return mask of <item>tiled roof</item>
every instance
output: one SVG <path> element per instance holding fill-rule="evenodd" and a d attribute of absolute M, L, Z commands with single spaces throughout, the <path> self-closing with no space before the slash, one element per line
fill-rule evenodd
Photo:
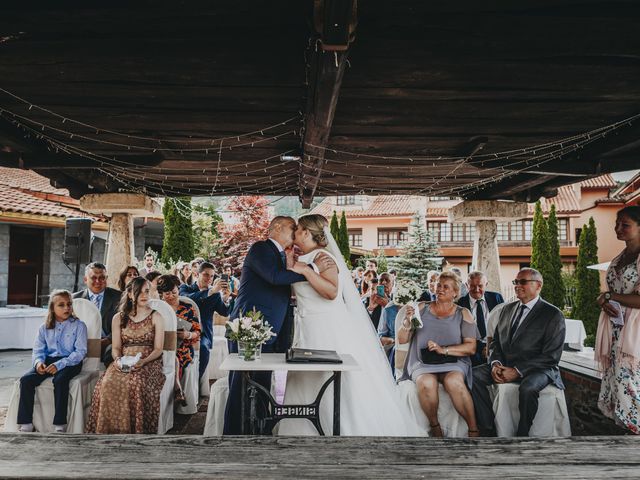
<path fill-rule="evenodd" d="M 79 217 L 95 218 L 77 209 L 71 208 L 52 201 L 37 197 L 19 189 L 0 184 L 0 211 L 21 213 L 42 215 L 60 217 Z"/>
<path fill-rule="evenodd" d="M 590 189 L 594 189 L 605 188 L 609 189 L 617 187 L 617 183 L 610 174 L 607 174 L 588 179 L 581 182 L 580 183 L 581 188 Z"/>
<path fill-rule="evenodd" d="M 449 209 L 450 208 L 445 208 L 435 207 L 431 208 L 431 207 L 427 209 L 427 218 L 440 217 L 447 217 Z"/>
<path fill-rule="evenodd" d="M 0 167 L 0 185 L 29 190 L 66 196 L 70 195 L 67 189 L 57 189 L 51 186 L 49 179 L 40 175 L 33 171 L 29 170 L 17 169 L 5 167 Z"/>
<path fill-rule="evenodd" d="M 350 206 L 335 205 L 334 201 L 335 197 L 327 197 L 317 206 L 313 209 L 311 213 L 330 217 L 334 210 L 338 212 L 344 211 L 347 218 L 377 217 L 384 216 L 412 216 L 418 207 L 419 203 L 419 199 L 414 196 L 396 195 L 380 195 L 382 196 L 370 197 L 370 203 L 364 208 L 357 206 Z"/>

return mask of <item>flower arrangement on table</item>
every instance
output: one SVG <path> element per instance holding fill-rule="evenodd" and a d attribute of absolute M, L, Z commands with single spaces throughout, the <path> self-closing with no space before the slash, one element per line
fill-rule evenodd
<path fill-rule="evenodd" d="M 268 322 L 264 321 L 264 316 L 260 311 L 254 310 L 244 313 L 240 312 L 240 317 L 226 322 L 227 338 L 238 343 L 238 355 L 248 361 L 257 359 L 260 355 L 262 345 L 277 334 L 272 331 L 272 327 Z"/>
<path fill-rule="evenodd" d="M 418 284 L 412 280 L 405 278 L 400 278 L 396 280 L 396 286 L 394 296 L 394 303 L 400 306 L 411 306 L 414 310 L 414 314 L 411 319 L 411 329 L 422 328 L 423 324 L 420 318 L 417 299 L 421 296 L 422 291 Z"/>

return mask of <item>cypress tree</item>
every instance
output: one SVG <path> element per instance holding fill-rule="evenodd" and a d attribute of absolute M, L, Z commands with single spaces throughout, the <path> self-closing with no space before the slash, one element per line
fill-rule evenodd
<path fill-rule="evenodd" d="M 598 271 L 586 268 L 590 265 L 598 264 L 597 245 L 597 234 L 594 220 L 591 216 L 587 225 L 583 226 L 580 237 L 576 273 L 577 282 L 575 308 L 572 316 L 577 319 L 582 320 L 588 335 L 585 345 L 589 344 L 593 346 L 593 341 L 597 326 L 600 310 L 596 300 L 600 292 L 600 276 Z"/>
<path fill-rule="evenodd" d="M 161 259 L 163 263 L 176 262 L 181 260 L 188 261 L 194 257 L 194 250 L 193 228 L 191 216 L 192 210 L 190 197 L 181 197 L 177 198 L 166 198 L 163 208 L 164 226 L 164 238 Z"/>
<path fill-rule="evenodd" d="M 535 208 L 532 229 L 531 250 L 531 267 L 539 271 L 543 276 L 546 279 L 545 275 L 546 257 L 549 250 L 548 243 L 548 232 L 547 223 L 543 215 L 540 201 L 538 200 L 535 205 Z"/>
<path fill-rule="evenodd" d="M 345 212 L 343 211 L 341 215 L 339 229 L 339 236 L 337 240 L 340 250 L 347 265 L 351 269 L 350 256 L 350 252 L 349 239 Z"/>
<path fill-rule="evenodd" d="M 334 210 L 330 223 L 330 231 L 332 235 L 338 244 L 339 245 L 340 245 L 339 240 L 339 224 L 337 216 L 337 214 Z"/>
<path fill-rule="evenodd" d="M 552 205 L 547 221 L 548 235 L 548 265 L 545 266 L 546 274 L 544 278 L 544 284 L 542 292 L 542 297 L 560 309 L 564 309 L 566 292 L 564 283 L 562 277 L 562 263 L 560 253 L 560 246 L 558 234 L 558 220 L 556 214 L 556 206 Z"/>

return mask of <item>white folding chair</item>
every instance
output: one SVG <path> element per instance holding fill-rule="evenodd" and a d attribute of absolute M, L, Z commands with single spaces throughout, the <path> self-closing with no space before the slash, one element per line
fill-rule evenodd
<path fill-rule="evenodd" d="M 228 340 L 225 335 L 226 333 L 226 326 L 222 325 L 214 325 L 213 330 L 212 349 L 208 366 L 209 379 L 218 380 L 228 375 L 228 372 L 220 370 L 220 367 L 229 354 L 228 344 Z M 209 391 L 209 385 L 207 385 L 206 391 Z"/>
<path fill-rule="evenodd" d="M 184 370 L 181 380 L 181 384 L 187 405 L 185 406 L 178 404 L 176 408 L 176 412 L 182 414 L 193 414 L 197 413 L 200 387 L 199 382 L 199 368 L 200 342 L 197 342 L 194 346 L 194 355 L 193 360 Z M 180 296 L 179 300 L 192 306 L 197 316 L 200 323 L 200 312 L 196 302 L 187 297 Z"/>
<path fill-rule="evenodd" d="M 563 390 L 558 389 L 555 385 L 549 385 L 540 392 L 538 410 L 530 429 L 529 436 L 536 437 L 564 437 L 571 436 L 571 431 L 568 411 Z M 495 419 L 496 430 L 498 437 L 512 437 L 516 435 L 520 418 L 519 403 L 519 385 L 514 383 L 495 385 L 490 390 L 493 397 L 493 407 Z"/>
<path fill-rule="evenodd" d="M 164 328 L 165 334 L 162 359 L 163 363 L 163 372 L 165 376 L 165 381 L 160 396 L 160 412 L 158 424 L 158 434 L 164 434 L 173 427 L 174 417 L 174 391 L 176 370 L 175 369 L 177 336 L 176 338 L 177 319 L 174 310 L 164 301 L 155 299 L 151 299 L 149 302 L 150 307 L 161 315 L 164 321 Z"/>
<path fill-rule="evenodd" d="M 74 315 L 87 325 L 88 343 L 88 349 L 81 372 L 70 381 L 67 420 L 67 433 L 83 433 L 90 409 L 93 391 L 99 378 L 101 366 L 101 316 L 99 311 L 93 303 L 85 299 L 78 298 L 73 300 Z M 48 378 L 41 385 L 36 388 L 33 417 L 34 428 L 40 433 L 48 433 L 53 431 L 54 404 L 54 390 L 52 378 Z M 20 397 L 20 379 L 14 385 L 7 413 L 4 431 L 18 431 L 17 416 Z"/>
<path fill-rule="evenodd" d="M 223 434 L 225 409 L 229 392 L 228 374 L 215 382 L 211 387 L 210 394 L 203 436 L 220 436 Z"/>

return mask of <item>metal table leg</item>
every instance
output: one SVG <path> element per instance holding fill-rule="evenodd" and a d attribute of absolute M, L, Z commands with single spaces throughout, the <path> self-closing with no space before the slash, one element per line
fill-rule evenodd
<path fill-rule="evenodd" d="M 341 385 L 341 372 L 337 370 L 334 374 L 334 379 L 333 383 L 334 391 L 333 421 L 333 436 L 340 436 L 340 407 Z"/>

